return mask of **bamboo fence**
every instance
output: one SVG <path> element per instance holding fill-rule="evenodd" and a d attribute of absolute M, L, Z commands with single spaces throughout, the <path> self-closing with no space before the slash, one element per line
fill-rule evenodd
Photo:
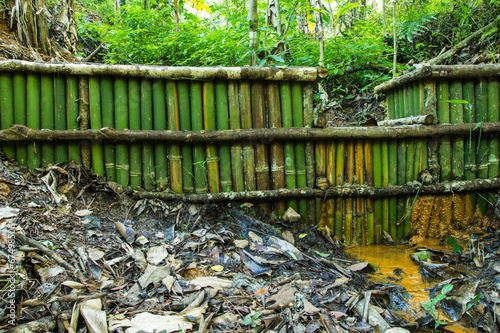
<path fill-rule="evenodd" d="M 385 232 L 396 241 L 403 239 L 411 229 L 411 211 L 418 196 L 425 194 L 439 195 L 465 204 L 469 222 L 476 207 L 486 214 L 494 190 L 500 188 L 499 171 L 499 66 L 433 66 L 392 80 L 376 88 L 387 95 L 388 119 L 381 126 L 367 127 L 315 128 L 313 99 L 315 82 L 325 76 L 325 70 L 313 68 L 187 68 L 30 63 L 22 61 L 0 61 L 0 139 L 4 154 L 33 169 L 43 165 L 75 161 L 110 180 L 132 188 L 142 197 L 200 202 L 223 201 L 256 201 L 263 208 L 281 215 L 290 206 L 300 214 L 304 223 L 317 226 L 347 244 L 371 244 L 383 242 Z M 420 184 L 420 174 L 429 171 L 435 179 L 433 184 Z"/>

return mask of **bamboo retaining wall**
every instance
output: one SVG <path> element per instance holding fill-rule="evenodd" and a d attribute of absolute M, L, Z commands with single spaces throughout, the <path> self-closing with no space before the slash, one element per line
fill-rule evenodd
<path fill-rule="evenodd" d="M 318 225 L 346 243 L 372 244 L 380 242 L 383 229 L 396 240 L 403 238 L 411 228 L 411 211 L 418 194 L 498 189 L 498 135 L 500 128 L 498 116 L 499 70 L 491 77 L 443 78 L 428 68 L 423 76 L 412 74 L 411 79 L 401 77 L 376 88 L 388 96 L 388 115 L 391 119 L 432 114 L 438 125 L 360 128 L 313 128 L 313 84 L 325 74 L 320 68 L 201 68 L 27 63 L 22 61 L 2 61 L 0 67 L 0 139 L 4 153 L 32 169 L 47 164 L 75 161 L 111 180 L 138 190 L 139 196 L 196 201 L 235 200 L 256 200 L 264 209 L 271 209 L 281 216 L 289 206 L 299 212 L 305 223 Z M 481 192 L 459 196 L 471 207 L 487 208 L 488 195 Z M 424 170 L 429 170 L 438 184 L 426 186 L 414 182 Z M 330 186 L 323 189 L 314 188 L 317 180 L 326 179 Z M 448 102 L 460 99 L 468 100 L 467 104 Z M 481 121 L 481 126 L 468 124 Z"/>

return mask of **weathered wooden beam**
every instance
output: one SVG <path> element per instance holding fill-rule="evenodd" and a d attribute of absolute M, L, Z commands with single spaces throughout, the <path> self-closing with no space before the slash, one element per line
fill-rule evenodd
<path fill-rule="evenodd" d="M 188 202 L 205 202 L 238 201 L 291 198 L 311 198 L 318 197 L 322 198 L 339 197 L 358 197 L 375 198 L 410 195 L 430 195 L 459 192 L 496 190 L 500 188 L 500 178 L 492 179 L 479 179 L 441 183 L 423 186 L 419 182 L 410 183 L 403 185 L 384 187 L 380 188 L 376 187 L 356 185 L 352 186 L 341 186 L 331 187 L 326 190 L 316 189 L 284 189 L 241 192 L 232 192 L 197 194 L 187 194 L 168 192 L 147 192 L 143 191 L 135 192 L 135 196 L 141 198 L 151 198 L 172 201 L 176 200 Z"/>
<path fill-rule="evenodd" d="M 433 124 L 434 120 L 434 116 L 430 114 L 425 115 L 411 116 L 408 117 L 396 119 L 390 119 L 377 122 L 378 127 L 379 126 L 387 126 L 410 125 L 429 125 Z"/>
<path fill-rule="evenodd" d="M 263 80 L 282 80 L 315 81 L 326 76 L 328 73 L 327 69 L 323 67 L 318 68 L 314 67 L 259 67 L 255 66 L 251 67 L 174 67 L 142 65 L 115 65 L 80 63 L 54 63 L 32 62 L 17 60 L 0 61 L 0 71 L 27 72 L 33 72 L 49 74 L 92 75 L 103 75 L 140 77 L 155 78 L 204 80 L 221 79 L 231 79 L 238 80 L 242 79 Z"/>
<path fill-rule="evenodd" d="M 154 141 L 189 142 L 201 142 L 211 143 L 218 142 L 247 141 L 269 142 L 273 140 L 305 140 L 346 139 L 371 139 L 424 138 L 448 135 L 464 135 L 484 133 L 500 133 L 500 122 L 481 123 L 476 129 L 476 124 L 448 124 L 423 126 L 419 125 L 387 127 L 346 127 L 324 128 L 276 128 L 198 131 L 146 130 L 118 130 L 111 128 L 103 128 L 96 130 L 34 130 L 22 125 L 14 125 L 8 129 L 0 130 L 0 142 L 33 141 L 55 141 L 62 140 L 66 141 L 83 140 L 105 140 L 117 142 Z"/>

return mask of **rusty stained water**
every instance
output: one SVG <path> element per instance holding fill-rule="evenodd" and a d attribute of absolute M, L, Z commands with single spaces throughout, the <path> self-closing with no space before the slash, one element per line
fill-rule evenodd
<path fill-rule="evenodd" d="M 420 303 L 428 300 L 429 289 L 433 287 L 433 284 L 423 282 L 418 270 L 418 264 L 411 259 L 415 251 L 412 247 L 405 245 L 388 246 L 384 245 L 372 245 L 370 246 L 356 246 L 348 249 L 347 252 L 351 257 L 361 261 L 367 261 L 375 266 L 376 271 L 371 274 L 371 282 L 376 283 L 380 282 L 399 285 L 405 288 L 410 297 L 408 303 L 415 313 L 400 313 L 408 320 L 413 320 L 423 313 Z M 437 240 L 431 239 L 427 239 L 418 245 L 446 251 L 451 251 L 453 247 L 445 247 L 439 244 Z"/>

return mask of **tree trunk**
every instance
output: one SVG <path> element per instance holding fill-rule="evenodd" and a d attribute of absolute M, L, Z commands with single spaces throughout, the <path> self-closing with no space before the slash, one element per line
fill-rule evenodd
<path fill-rule="evenodd" d="M 253 66 L 257 65 L 257 52 L 259 39 L 258 32 L 257 2 L 258 0 L 249 0 L 248 9 L 249 31 L 249 37 L 250 41 L 249 46 L 252 49 L 251 64 Z"/>
<path fill-rule="evenodd" d="M 44 0 L 16 0 L 16 1 L 12 14 L 12 23 L 17 24 L 17 36 L 22 43 L 31 50 L 38 48 L 40 52 L 49 55 L 51 54 L 51 50 L 48 25 L 46 13 L 47 10 L 44 3 Z"/>
<path fill-rule="evenodd" d="M 396 1 L 394 0 L 393 5 L 393 77 L 396 77 L 397 71 L 397 38 L 396 19 Z"/>
<path fill-rule="evenodd" d="M 324 67 L 324 28 L 322 22 L 322 6 L 320 1 L 318 0 L 310 0 L 311 6 L 313 8 L 317 9 L 314 13 L 314 18 L 315 22 L 314 29 L 314 33 L 315 37 L 319 39 L 320 54 L 319 65 L 320 67 Z"/>

